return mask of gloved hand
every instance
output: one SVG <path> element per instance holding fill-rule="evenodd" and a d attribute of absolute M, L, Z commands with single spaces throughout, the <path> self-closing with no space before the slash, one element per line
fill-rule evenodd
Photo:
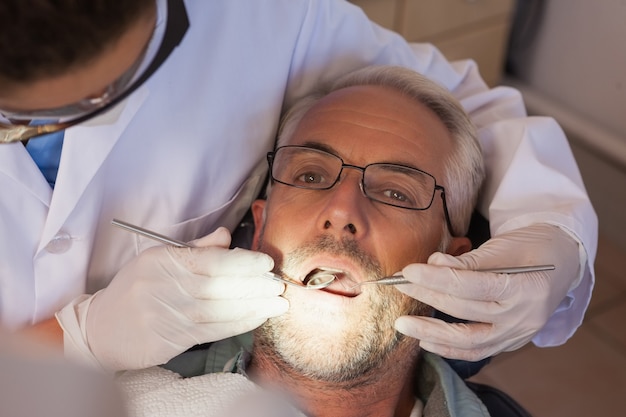
<path fill-rule="evenodd" d="M 258 276 L 274 267 L 272 258 L 262 253 L 239 249 L 229 250 L 230 235 L 227 229 L 221 228 L 213 233 L 192 243 L 193 248 L 177 248 L 166 246 L 153 247 L 143 252 L 118 272 L 109 286 L 90 297 L 83 331 L 89 348 L 102 367 L 110 370 L 137 369 L 164 363 L 194 345 L 219 340 L 251 330 L 262 324 L 266 319 L 287 312 L 288 300 L 278 296 L 284 291 L 284 285 Z"/>
<path fill-rule="evenodd" d="M 395 326 L 398 331 L 419 340 L 423 349 L 451 359 L 477 361 L 501 352 L 515 350 L 526 344 L 544 325 L 579 277 L 580 267 L 580 257 L 577 242 L 560 228 L 546 224 L 537 224 L 508 232 L 492 238 L 477 249 L 457 257 L 436 253 L 430 256 L 427 264 L 412 264 L 404 268 L 402 273 L 412 284 L 395 286 L 398 290 L 452 316 L 471 321 L 471 323 L 449 323 L 430 317 L 402 316 L 396 320 Z M 501 274 L 473 271 L 479 269 L 511 266 L 541 265 L 554 264 L 556 270 L 516 274 Z"/>

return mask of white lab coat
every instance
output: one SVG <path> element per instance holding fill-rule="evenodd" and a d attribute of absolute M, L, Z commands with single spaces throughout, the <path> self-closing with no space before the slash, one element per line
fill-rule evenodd
<path fill-rule="evenodd" d="M 326 0 L 211 0 L 186 1 L 191 26 L 181 44 L 156 73 L 118 108 L 98 120 L 67 130 L 54 194 L 21 143 L 0 146 L 0 323 L 10 327 L 24 326 L 48 318 L 76 296 L 105 287 L 124 263 L 154 242 L 110 226 L 111 218 L 118 218 L 182 240 L 191 240 L 224 225 L 232 230 L 258 192 L 266 174 L 265 154 L 272 148 L 283 101 L 289 102 L 311 90 L 315 85 L 368 63 L 405 65 L 418 70 L 452 89 L 479 126 L 489 174 L 480 208 L 490 219 L 492 235 L 539 221 L 560 224 L 584 244 L 583 257 L 592 265 L 596 249 L 597 221 L 563 133 L 550 118 L 527 119 L 519 93 L 505 87 L 488 91 L 471 61 L 450 65 L 434 48 L 424 45 L 408 45 L 396 35 L 371 24 L 360 10 L 347 2 Z M 562 343 L 578 327 L 589 300 L 594 275 L 587 265 L 582 282 L 535 340 L 542 344 Z"/>

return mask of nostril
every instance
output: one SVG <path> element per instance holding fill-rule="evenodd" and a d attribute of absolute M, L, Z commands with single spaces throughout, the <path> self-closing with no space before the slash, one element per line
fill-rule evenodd
<path fill-rule="evenodd" d="M 349 233 L 353 234 L 355 234 L 357 233 L 357 229 L 355 225 L 351 223 L 348 224 L 344 226 L 345 231 L 346 229 Z M 326 220 L 324 224 L 324 229 L 329 229 L 332 227 L 332 223 L 330 221 Z"/>

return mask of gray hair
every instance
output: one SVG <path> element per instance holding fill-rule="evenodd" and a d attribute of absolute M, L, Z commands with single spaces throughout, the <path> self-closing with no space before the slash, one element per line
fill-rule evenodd
<path fill-rule="evenodd" d="M 402 67 L 382 66 L 372 66 L 355 71 L 342 77 L 311 94 L 302 98 L 295 103 L 282 118 L 278 133 L 277 147 L 285 143 L 294 133 L 300 121 L 312 106 L 325 96 L 337 90 L 353 86 L 381 86 L 396 90 L 405 96 L 426 106 L 438 116 L 451 135 L 453 142 L 453 151 L 445 158 L 444 179 L 447 205 L 455 233 L 461 236 L 467 233 L 471 216 L 477 201 L 479 190 L 485 176 L 481 149 L 477 137 L 476 129 L 460 104 L 449 91 L 416 72 Z M 447 228 L 444 226 L 446 241 L 450 238 Z"/>

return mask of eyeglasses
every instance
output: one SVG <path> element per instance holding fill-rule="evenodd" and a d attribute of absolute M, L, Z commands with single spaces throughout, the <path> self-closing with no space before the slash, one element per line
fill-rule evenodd
<path fill-rule="evenodd" d="M 114 107 L 136 90 L 159 68 L 183 38 L 189 26 L 188 17 L 183 0 L 169 0 L 168 4 L 166 28 L 161 43 L 152 60 L 141 75 L 136 74 L 146 58 L 146 48 L 132 66 L 120 77 L 113 84 L 109 85 L 104 93 L 98 97 L 84 99 L 76 103 L 58 108 L 23 112 L 15 112 L 0 110 L 0 143 L 9 143 L 26 140 L 49 133 L 60 131 L 93 118 Z M 48 120 L 40 124 L 27 124 L 34 120 Z M 57 120 L 66 119 L 62 121 L 51 123 L 51 119 Z"/>
<path fill-rule="evenodd" d="M 271 177 L 273 181 L 296 188 L 316 190 L 328 190 L 336 185 L 344 168 L 355 169 L 362 172 L 360 187 L 364 195 L 372 200 L 391 206 L 411 210 L 426 210 L 430 208 L 434 200 L 435 191 L 440 190 L 446 223 L 451 236 L 455 236 L 448 211 L 445 196 L 445 190 L 443 186 L 437 185 L 435 177 L 428 173 L 418 169 L 398 164 L 384 163 L 374 163 L 361 167 L 345 163 L 340 157 L 325 151 L 304 146 L 289 145 L 278 148 L 273 152 L 267 154 Z"/>

